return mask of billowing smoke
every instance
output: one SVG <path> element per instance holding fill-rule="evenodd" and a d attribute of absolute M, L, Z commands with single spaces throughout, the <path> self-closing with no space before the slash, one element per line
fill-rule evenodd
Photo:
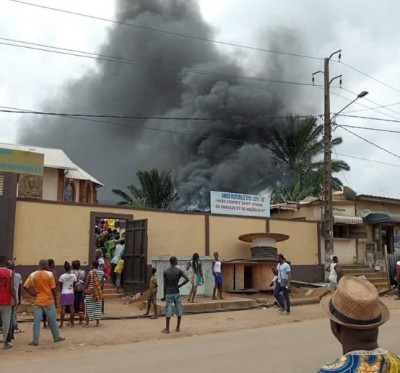
<path fill-rule="evenodd" d="M 73 160 L 102 181 L 106 186 L 100 194 L 100 199 L 110 200 L 112 187 L 121 189 L 135 181 L 135 172 L 153 168 L 172 171 L 179 198 L 179 207 L 194 205 L 206 207 L 210 189 L 246 193 L 256 193 L 274 185 L 279 178 L 279 172 L 273 164 L 270 153 L 260 144 L 267 143 L 271 127 L 279 123 L 261 118 L 288 114 L 290 104 L 296 101 L 296 90 L 277 84 L 241 79 L 240 75 L 265 76 L 284 80 L 291 72 L 290 65 L 283 65 L 281 60 L 261 54 L 252 57 L 257 60 L 249 65 L 247 56 L 220 51 L 215 44 L 132 28 L 116 24 L 109 32 L 108 38 L 98 53 L 142 61 L 136 66 L 98 60 L 97 69 L 87 73 L 83 78 L 69 83 L 58 97 L 51 97 L 40 109 L 61 112 L 177 117 L 222 118 L 214 121 L 132 120 L 111 120 L 113 125 L 84 121 L 72 118 L 46 117 L 24 119 L 19 128 L 19 142 L 32 145 L 63 148 Z M 118 5 L 117 20 L 207 38 L 214 38 L 213 30 L 205 23 L 195 0 L 119 0 Z M 280 35 L 274 35 L 273 43 L 285 42 L 289 49 L 296 40 L 286 31 Z M 227 75 L 212 75 L 190 72 L 183 68 L 222 73 Z M 178 70 L 157 68 L 153 64 L 182 67 Z M 254 68 L 242 68 L 246 64 Z"/>

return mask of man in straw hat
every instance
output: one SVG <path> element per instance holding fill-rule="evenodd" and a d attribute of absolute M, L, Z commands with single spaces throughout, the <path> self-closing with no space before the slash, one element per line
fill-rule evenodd
<path fill-rule="evenodd" d="M 367 280 L 351 276 L 343 276 L 339 282 L 337 290 L 321 300 L 321 307 L 323 311 L 330 319 L 331 331 L 342 345 L 343 355 L 331 364 L 326 365 L 319 369 L 318 373 L 337 372 L 357 373 L 362 372 L 372 372 L 381 373 L 400 372 L 400 357 L 378 347 L 378 332 L 379 326 L 386 322 L 390 317 L 388 308 L 381 301 L 375 287 Z"/>

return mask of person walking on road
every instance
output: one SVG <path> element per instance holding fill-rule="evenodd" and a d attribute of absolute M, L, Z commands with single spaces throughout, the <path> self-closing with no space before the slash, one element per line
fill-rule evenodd
<path fill-rule="evenodd" d="M 48 263 L 46 259 L 40 260 L 38 270 L 30 274 L 24 284 L 24 290 L 34 298 L 34 311 L 33 334 L 33 340 L 28 344 L 34 346 L 39 346 L 40 330 L 40 324 L 43 314 L 45 314 L 51 331 L 54 342 L 60 342 L 66 339 L 60 336 L 57 324 L 56 305 L 57 307 L 56 290 L 56 285 L 55 278 L 52 272 L 48 271 Z"/>
<path fill-rule="evenodd" d="M 0 257 L 0 314 L 2 322 L 3 328 L 3 349 L 8 349 L 13 347 L 11 343 L 7 340 L 9 333 L 9 329 L 12 328 L 11 322 L 12 314 L 12 308 L 14 301 L 16 298 L 14 287 L 14 274 L 12 270 L 6 267 L 6 262 L 5 257 Z"/>
<path fill-rule="evenodd" d="M 179 332 L 181 323 L 182 315 L 182 309 L 181 298 L 179 289 L 184 285 L 189 282 L 189 278 L 186 275 L 181 269 L 177 267 L 178 261 L 176 257 L 172 256 L 170 259 L 170 267 L 164 271 L 163 275 L 164 289 L 164 297 L 161 299 L 166 301 L 166 327 L 162 331 L 162 333 L 170 334 L 170 320 L 172 316 L 172 305 L 175 304 L 175 313 L 177 317 L 177 322 L 176 331 Z M 185 279 L 183 282 L 179 283 L 181 278 Z"/>
<path fill-rule="evenodd" d="M 277 279 L 274 290 L 274 296 L 279 305 L 280 309 L 282 315 L 290 315 L 290 304 L 289 291 L 291 283 L 291 268 L 283 254 L 278 254 L 277 258 L 278 262 L 276 269 Z"/>
<path fill-rule="evenodd" d="M 322 310 L 330 320 L 330 328 L 333 334 L 342 346 L 343 355 L 330 364 L 324 366 L 319 369 L 317 373 L 341 372 L 351 373 L 368 372 L 385 373 L 400 372 L 400 357 L 379 347 L 378 342 L 379 327 L 387 321 L 390 316 L 388 308 L 379 298 L 378 290 L 367 280 L 351 276 L 343 276 L 340 280 L 336 291 L 322 298 L 320 303 Z"/>
<path fill-rule="evenodd" d="M 339 261 L 337 256 L 333 256 L 332 259 L 332 264 L 331 262 L 329 266 L 327 266 L 325 270 L 330 273 L 329 274 L 328 279 L 329 280 L 328 289 L 329 291 L 333 291 L 336 290 L 339 278 L 338 279 L 338 275 L 340 275 L 341 269 L 340 271 Z"/>

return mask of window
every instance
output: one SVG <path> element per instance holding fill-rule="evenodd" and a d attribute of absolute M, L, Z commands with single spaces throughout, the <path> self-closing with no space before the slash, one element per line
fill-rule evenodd
<path fill-rule="evenodd" d="M 365 225 L 334 224 L 333 229 L 333 234 L 334 238 L 359 239 L 366 239 L 367 237 L 367 229 Z"/>
<path fill-rule="evenodd" d="M 91 191 L 91 186 L 89 182 L 86 185 L 86 203 L 90 204 L 92 202 L 91 199 L 92 194 Z"/>
<path fill-rule="evenodd" d="M 75 189 L 74 185 L 72 181 L 68 181 L 64 188 L 64 201 L 67 202 L 75 202 Z"/>

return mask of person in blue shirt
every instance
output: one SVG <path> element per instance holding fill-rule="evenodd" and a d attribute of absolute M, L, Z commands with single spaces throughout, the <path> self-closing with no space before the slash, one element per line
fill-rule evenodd
<path fill-rule="evenodd" d="M 278 254 L 277 259 L 278 263 L 276 269 L 276 273 L 277 277 L 276 284 L 274 290 L 274 296 L 280 308 L 281 315 L 290 315 L 290 304 L 289 291 L 291 284 L 291 268 L 289 264 L 283 254 Z"/>

